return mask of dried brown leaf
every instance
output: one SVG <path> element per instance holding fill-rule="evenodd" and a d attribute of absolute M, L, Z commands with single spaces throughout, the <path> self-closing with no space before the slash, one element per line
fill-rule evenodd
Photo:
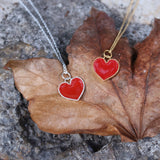
<path fill-rule="evenodd" d="M 32 118 L 41 130 L 51 133 L 57 134 L 68 133 L 87 133 L 101 135 L 120 135 L 123 141 L 135 141 L 144 137 L 150 136 L 154 136 L 160 132 L 160 91 L 159 93 L 160 85 L 160 32 L 160 20 L 156 19 L 153 29 L 149 36 L 142 43 L 138 43 L 135 47 L 137 54 L 137 58 L 133 67 L 132 60 L 133 49 L 131 49 L 126 38 L 120 40 L 113 53 L 113 57 L 119 61 L 121 66 L 119 74 L 110 80 L 106 81 L 105 82 L 98 78 L 92 69 L 92 64 L 95 58 L 102 55 L 102 52 L 110 47 L 117 33 L 112 19 L 103 12 L 92 9 L 91 13 L 91 17 L 85 20 L 83 25 L 79 27 L 73 36 L 69 46 L 67 47 L 67 51 L 69 54 L 69 69 L 73 77 L 75 76 L 79 76 L 83 78 L 86 84 L 86 89 L 81 101 L 77 102 L 66 100 L 59 95 L 57 91 L 57 87 L 62 80 L 61 77 L 62 68 L 59 62 L 56 60 L 42 58 L 25 60 L 20 61 L 16 60 L 9 61 L 5 68 L 12 68 L 14 74 L 15 82 L 17 88 L 29 102 L 29 109 Z"/>

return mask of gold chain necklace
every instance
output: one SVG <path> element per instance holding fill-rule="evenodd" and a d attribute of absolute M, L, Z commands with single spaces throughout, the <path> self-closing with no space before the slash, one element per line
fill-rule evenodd
<path fill-rule="evenodd" d="M 126 30 L 131 21 L 131 20 L 136 9 L 138 5 L 139 1 L 140 0 L 136 0 L 135 4 L 136 5 L 132 8 L 134 1 L 135 0 L 131 0 L 129 6 L 128 6 L 126 14 L 123 20 L 123 22 L 117 35 L 115 39 L 110 48 L 111 49 L 106 49 L 103 53 L 103 57 L 96 58 L 93 63 L 93 66 L 94 70 L 97 74 L 102 80 L 107 80 L 111 78 L 116 75 L 119 71 L 120 66 L 119 62 L 115 59 L 112 59 L 112 51 L 114 50 L 120 39 Z"/>

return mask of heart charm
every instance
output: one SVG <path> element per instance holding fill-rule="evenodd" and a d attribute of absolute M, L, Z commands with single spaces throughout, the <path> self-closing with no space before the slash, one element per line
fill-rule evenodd
<path fill-rule="evenodd" d="M 94 62 L 93 64 L 94 70 L 98 75 L 98 76 L 104 80 L 110 79 L 111 78 L 117 74 L 119 70 L 119 62 L 115 59 L 109 59 L 106 63 L 105 59 L 101 58 L 97 58 Z"/>
<path fill-rule="evenodd" d="M 85 87 L 84 81 L 79 77 L 74 77 L 76 78 L 72 78 L 70 81 L 70 83 L 66 82 L 63 82 L 59 85 L 58 90 L 59 94 L 63 97 L 70 100 L 78 101 L 81 97 L 83 94 Z"/>

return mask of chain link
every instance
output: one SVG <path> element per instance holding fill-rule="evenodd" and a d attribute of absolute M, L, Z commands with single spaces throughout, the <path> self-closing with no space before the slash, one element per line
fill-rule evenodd
<path fill-rule="evenodd" d="M 67 67 L 64 61 L 63 60 L 63 59 L 60 52 L 52 35 L 46 23 L 42 17 L 38 10 L 35 6 L 31 0 L 27 0 L 28 2 L 32 7 L 38 16 L 42 23 L 44 27 L 44 28 L 42 26 L 36 17 L 32 14 L 30 10 L 22 1 L 23 0 L 19 0 L 20 3 L 30 15 L 38 25 L 42 31 L 45 37 L 53 50 L 53 52 L 61 63 L 63 67 L 62 79 L 63 78 L 66 82 L 66 80 L 70 80 L 71 78 L 71 76 L 67 69 Z M 67 75 L 68 76 L 66 79 L 64 75 Z M 47 33 L 45 32 L 46 29 Z M 48 36 L 47 34 L 48 32 Z M 45 30 L 44 29 L 45 28 Z"/>

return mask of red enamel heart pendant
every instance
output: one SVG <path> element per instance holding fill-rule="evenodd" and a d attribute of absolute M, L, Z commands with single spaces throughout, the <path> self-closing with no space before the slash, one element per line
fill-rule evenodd
<path fill-rule="evenodd" d="M 59 85 L 58 90 L 59 94 L 63 97 L 70 100 L 78 101 L 81 97 L 83 94 L 85 87 L 84 81 L 79 77 L 74 77 L 76 78 L 72 78 L 70 81 L 70 83 L 66 82 L 63 82 Z"/>
<path fill-rule="evenodd" d="M 110 59 L 107 61 L 106 62 L 104 58 L 98 58 L 94 61 L 93 66 L 94 70 L 98 75 L 98 76 L 104 80 L 110 79 L 111 78 L 117 74 L 119 70 L 119 66 L 120 66 L 118 61 L 115 59 Z"/>

